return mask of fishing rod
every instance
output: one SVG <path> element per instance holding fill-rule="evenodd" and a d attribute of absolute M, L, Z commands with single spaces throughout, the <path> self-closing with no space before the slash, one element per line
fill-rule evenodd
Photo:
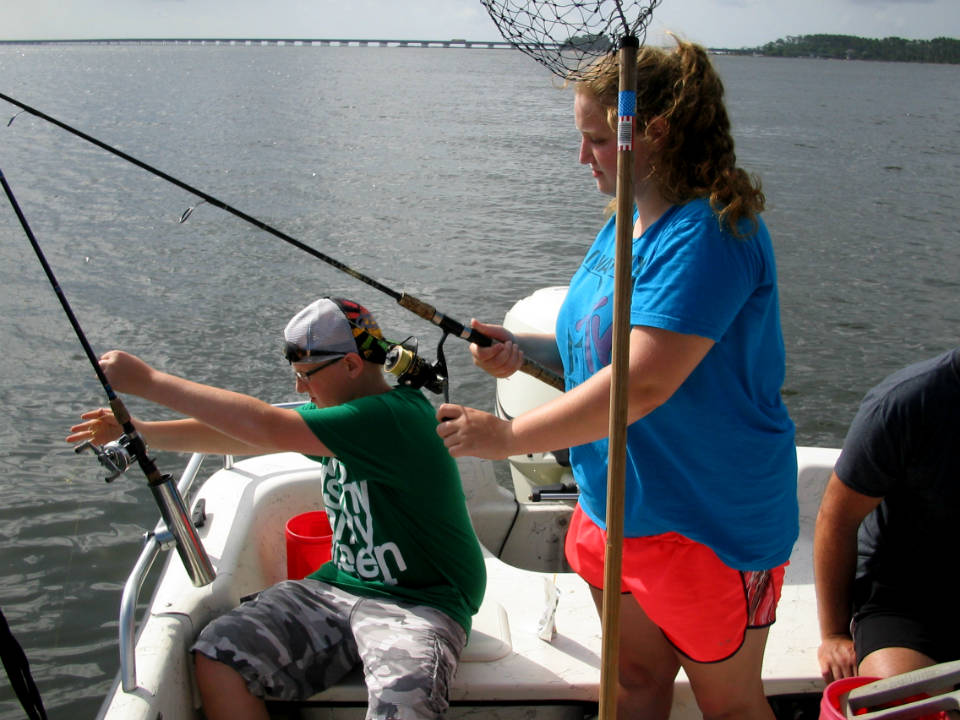
<path fill-rule="evenodd" d="M 124 432 L 125 441 L 111 453 L 87 443 L 78 447 L 78 452 L 88 446 L 93 448 L 99 460 L 114 471 L 108 482 L 125 469 L 125 458 L 134 457 L 146 477 L 167 528 L 172 535 L 183 564 L 195 586 L 205 586 L 214 580 L 215 573 L 182 498 L 171 476 L 159 472 L 152 458 L 148 456 L 145 442 L 136 429 L 124 404 L 112 388 L 97 359 L 80 325 L 3 173 L 0 168 L 0 183 L 24 230 L 64 311 L 80 342 L 86 355 L 107 395 L 110 407 Z"/>
<path fill-rule="evenodd" d="M 0 92 L 0 98 L 20 108 L 22 112 L 27 112 L 111 153 L 227 212 L 250 224 L 278 238 L 391 297 L 401 306 L 442 329 L 446 333 L 483 347 L 495 344 L 492 338 L 440 312 L 433 306 L 405 292 L 395 290 L 300 241 L 284 232 L 167 173 L 61 121 Z M 561 391 L 565 389 L 564 380 L 560 375 L 532 360 L 525 358 L 520 370 Z M 193 208 L 188 208 L 181 217 L 181 222 L 189 216 Z"/>

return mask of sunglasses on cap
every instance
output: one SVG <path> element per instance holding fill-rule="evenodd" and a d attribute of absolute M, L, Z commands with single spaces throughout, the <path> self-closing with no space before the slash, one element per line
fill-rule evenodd
<path fill-rule="evenodd" d="M 303 363 L 316 362 L 334 356 L 342 357 L 345 353 L 336 351 L 316 350 L 308 352 L 296 344 L 285 340 L 282 346 L 282 352 L 285 359 L 291 363 Z"/>

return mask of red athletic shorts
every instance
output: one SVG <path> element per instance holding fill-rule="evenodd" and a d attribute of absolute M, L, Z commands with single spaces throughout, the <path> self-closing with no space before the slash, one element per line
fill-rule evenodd
<path fill-rule="evenodd" d="M 662 631 L 668 640 L 677 650 L 696 662 L 715 662 L 727 659 L 737 652 L 744 640 L 746 629 L 770 626 L 775 620 L 776 606 L 780 596 L 786 564 L 769 570 L 755 571 L 739 571 L 726 566 L 710 548 L 676 533 L 671 532 L 654 536 L 624 539 L 620 593 L 631 593 L 645 613 Z M 603 589 L 606 534 L 577 506 L 566 538 L 565 553 L 570 566 L 593 587 Z"/>

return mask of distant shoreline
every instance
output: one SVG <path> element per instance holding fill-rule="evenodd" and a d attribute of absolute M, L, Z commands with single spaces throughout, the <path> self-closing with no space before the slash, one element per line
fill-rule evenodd
<path fill-rule="evenodd" d="M 802 36 L 789 36 L 756 48 L 720 49 L 710 51 L 720 54 L 760 56 L 765 57 L 810 58 L 951 64 L 960 64 L 960 39 L 943 37 L 926 40 L 912 40 L 896 37 L 890 37 L 881 39 L 865 38 L 855 36 L 818 34 Z"/>
<path fill-rule="evenodd" d="M 914 40 L 895 37 L 877 39 L 854 36 L 819 34 L 782 38 L 758 47 L 742 48 L 708 48 L 709 52 L 716 55 L 854 60 L 866 60 L 947 64 L 960 64 L 960 39 L 943 37 L 926 40 Z M 67 45 L 71 44 L 134 45 L 146 44 L 256 46 L 387 47 L 445 49 L 513 49 L 513 45 L 504 40 L 468 40 L 460 38 L 446 40 L 412 39 L 332 38 L 97 38 L 0 40 L 0 45 Z"/>

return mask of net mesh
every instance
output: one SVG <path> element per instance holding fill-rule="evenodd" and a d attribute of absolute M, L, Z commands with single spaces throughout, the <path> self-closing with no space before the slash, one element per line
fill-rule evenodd
<path fill-rule="evenodd" d="M 593 59 L 615 51 L 624 37 L 636 37 L 642 45 L 654 9 L 661 0 L 481 0 L 504 39 L 563 78 L 575 78 Z"/>

